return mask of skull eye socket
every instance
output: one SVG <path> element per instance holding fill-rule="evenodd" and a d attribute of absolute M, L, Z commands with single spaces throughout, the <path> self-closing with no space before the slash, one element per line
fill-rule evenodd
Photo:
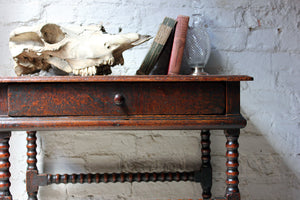
<path fill-rule="evenodd" d="M 65 32 L 64 34 L 60 27 L 61 26 L 59 26 L 55 24 L 47 24 L 43 26 L 41 30 L 42 38 L 43 36 L 44 41 L 50 44 L 58 43 L 59 42 L 65 38 Z"/>
<path fill-rule="evenodd" d="M 109 43 L 105 42 L 104 45 L 107 49 L 110 49 L 111 47 Z"/>

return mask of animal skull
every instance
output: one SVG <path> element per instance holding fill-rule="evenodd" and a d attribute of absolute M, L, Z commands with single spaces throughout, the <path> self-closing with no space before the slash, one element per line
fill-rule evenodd
<path fill-rule="evenodd" d="M 98 26 L 88 26 L 84 27 L 80 26 L 65 28 L 55 24 L 46 24 L 41 26 L 31 27 L 21 27 L 13 31 L 10 36 L 9 47 L 15 63 L 15 71 L 18 76 L 25 74 L 30 74 L 35 73 L 41 70 L 47 70 L 51 67 L 57 68 L 69 74 L 72 74 L 84 76 L 100 74 L 110 74 L 111 72 L 110 67 L 120 64 L 123 65 L 124 61 L 122 53 L 126 50 L 142 43 L 150 39 L 151 37 L 147 35 L 140 35 L 136 33 L 120 34 L 110 34 L 106 33 L 102 25 Z M 109 72 L 102 72 L 106 70 Z"/>

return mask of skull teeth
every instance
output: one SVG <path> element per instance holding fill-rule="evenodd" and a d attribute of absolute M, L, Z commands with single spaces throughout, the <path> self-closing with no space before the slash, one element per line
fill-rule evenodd
<path fill-rule="evenodd" d="M 73 74 L 78 75 L 84 76 L 88 76 L 95 75 L 97 70 L 95 66 L 91 66 L 93 67 L 88 67 L 81 69 L 75 69 L 73 70 Z"/>
<path fill-rule="evenodd" d="M 111 57 L 108 61 L 109 66 L 110 65 L 113 65 L 114 63 L 114 57 Z"/>
<path fill-rule="evenodd" d="M 88 69 L 88 73 L 94 75 L 95 75 L 97 71 L 95 66 L 90 67 Z"/>

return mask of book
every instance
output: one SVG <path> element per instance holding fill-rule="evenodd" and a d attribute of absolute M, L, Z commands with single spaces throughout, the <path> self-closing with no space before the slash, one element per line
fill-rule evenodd
<path fill-rule="evenodd" d="M 179 74 L 180 69 L 182 61 L 184 49 L 185 47 L 187 32 L 188 30 L 189 16 L 187 16 L 179 15 L 176 20 L 177 22 L 177 24 L 175 30 L 173 44 L 170 59 L 168 69 L 168 75 L 174 75 Z"/>
<path fill-rule="evenodd" d="M 150 75 L 167 75 L 171 52 L 173 44 L 174 35 L 175 31 L 175 28 L 173 28 L 171 33 L 163 49 L 161 54 L 158 59 L 154 67 L 150 73 Z"/>
<path fill-rule="evenodd" d="M 168 39 L 171 33 L 173 28 L 175 27 L 176 22 L 177 21 L 173 19 L 168 17 L 165 17 L 161 25 L 160 26 L 158 31 L 151 46 L 142 63 L 139 69 L 137 70 L 136 75 L 149 75 L 152 70 L 157 62 Z"/>

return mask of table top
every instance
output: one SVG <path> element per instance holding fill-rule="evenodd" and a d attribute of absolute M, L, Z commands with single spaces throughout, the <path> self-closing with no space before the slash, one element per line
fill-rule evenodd
<path fill-rule="evenodd" d="M 89 76 L 85 77 L 77 76 L 30 76 L 8 77 L 0 77 L 0 83 L 25 83 L 29 82 L 33 83 L 52 82 L 196 82 L 201 81 L 205 82 L 218 81 L 225 81 L 229 82 L 240 81 L 250 81 L 254 79 L 250 76 L 240 75 L 202 75 L 198 76 L 188 75 L 144 75 L 124 76 L 111 76 L 113 75 L 105 76 Z"/>

